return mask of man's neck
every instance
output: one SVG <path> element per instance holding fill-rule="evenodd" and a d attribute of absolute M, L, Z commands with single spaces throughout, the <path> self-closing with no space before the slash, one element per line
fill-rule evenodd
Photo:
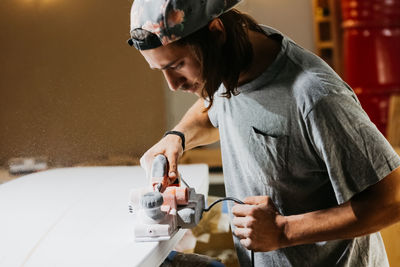
<path fill-rule="evenodd" d="M 253 51 L 253 60 L 250 67 L 246 72 L 242 72 L 239 77 L 239 86 L 249 82 L 253 80 L 263 73 L 273 62 L 278 54 L 280 50 L 280 43 L 276 40 L 270 38 L 263 34 L 253 31 L 249 31 L 249 38 L 252 45 Z"/>

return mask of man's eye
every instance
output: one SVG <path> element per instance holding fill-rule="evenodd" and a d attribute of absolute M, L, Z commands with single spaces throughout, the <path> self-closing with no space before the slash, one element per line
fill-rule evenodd
<path fill-rule="evenodd" d="M 173 69 L 177 70 L 181 68 L 183 66 L 183 62 L 180 62 L 179 64 L 173 67 Z"/>

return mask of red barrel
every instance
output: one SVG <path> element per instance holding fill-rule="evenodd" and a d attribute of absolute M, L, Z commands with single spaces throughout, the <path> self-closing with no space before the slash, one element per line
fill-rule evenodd
<path fill-rule="evenodd" d="M 390 96 L 394 94 L 400 94 L 400 0 L 342 0 L 342 14 L 344 34 L 343 38 L 344 42 L 344 78 L 354 89 L 363 107 L 382 133 L 386 133 L 389 102 Z"/>

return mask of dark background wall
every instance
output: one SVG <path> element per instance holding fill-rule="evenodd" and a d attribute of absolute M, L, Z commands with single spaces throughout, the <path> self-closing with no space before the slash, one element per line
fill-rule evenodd
<path fill-rule="evenodd" d="M 131 1 L 79 0 L 1 0 L 0 5 L 0 164 L 5 164 L 10 157 L 27 156 L 47 156 L 53 163 L 65 165 L 90 160 L 109 155 L 122 155 L 139 156 L 160 137 L 166 127 L 164 89 L 161 74 L 150 70 L 138 52 L 126 44 L 129 34 L 129 16 Z"/>

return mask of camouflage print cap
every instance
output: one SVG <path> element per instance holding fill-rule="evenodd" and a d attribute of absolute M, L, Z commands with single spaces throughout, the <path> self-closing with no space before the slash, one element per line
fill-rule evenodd
<path fill-rule="evenodd" d="M 144 50 L 151 49 L 168 44 L 186 36 L 200 29 L 213 19 L 235 6 L 240 0 L 134 0 L 131 10 L 131 21 L 130 32 L 131 38 L 127 41 L 130 45 L 135 47 L 139 50 Z"/>

